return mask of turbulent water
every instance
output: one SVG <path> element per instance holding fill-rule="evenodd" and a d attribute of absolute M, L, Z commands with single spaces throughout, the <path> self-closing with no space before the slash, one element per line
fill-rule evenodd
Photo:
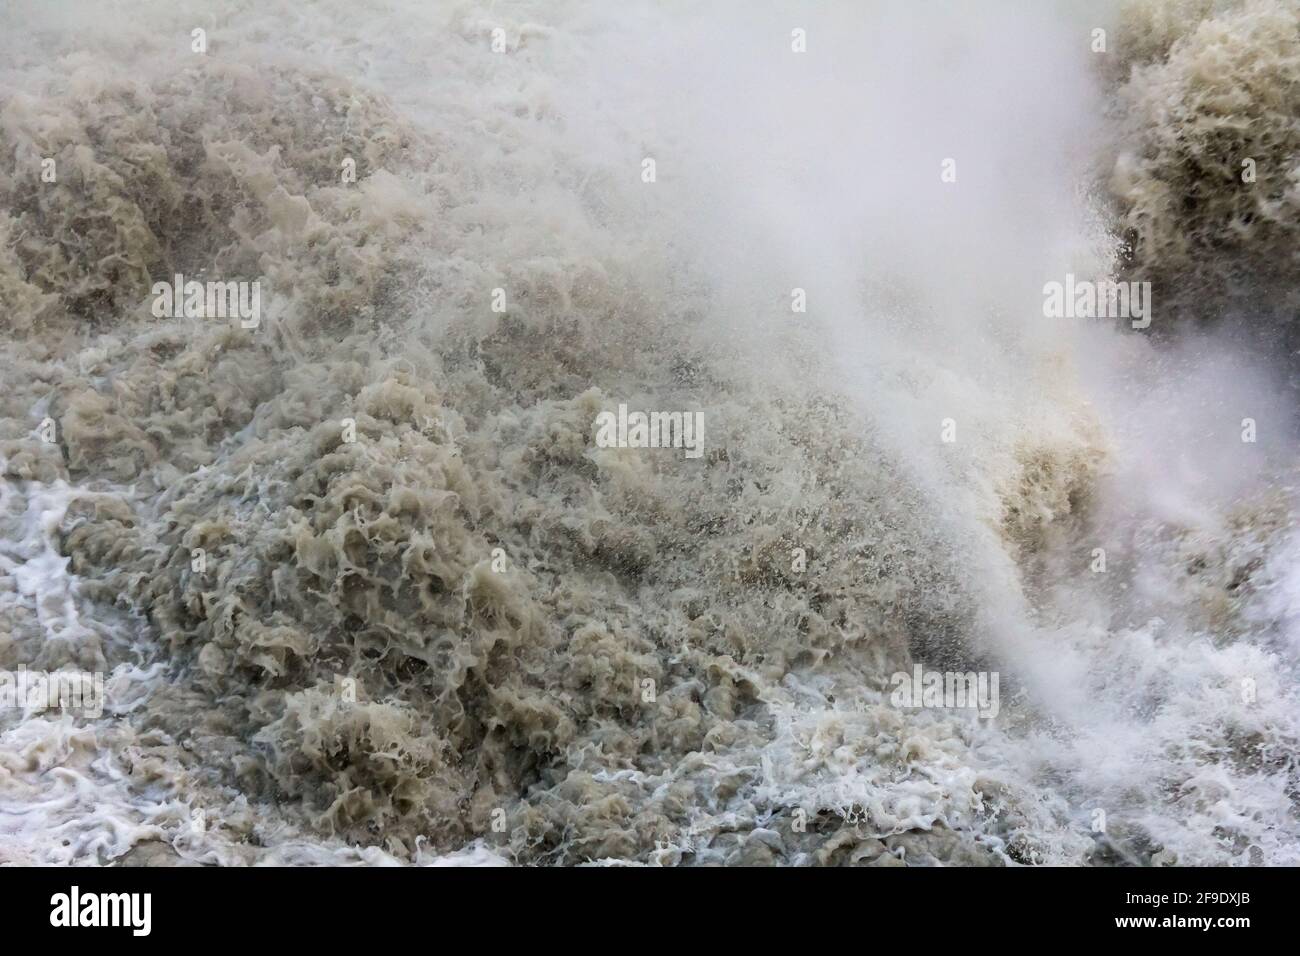
<path fill-rule="evenodd" d="M 1300 3 L 1288 0 L 1091 3 L 657 3 L 191 0 L 9 0 L 0 24 L 0 672 L 101 674 L 103 712 L 14 701 L 0 710 L 0 863 L 1300 865 L 1300 553 L 1295 310 L 1300 224 Z M 1150 322 L 1045 316 L 1044 287 L 1067 277 L 1151 282 Z M 701 413 L 702 455 L 598 443 L 597 417 L 619 407 Z M 996 717 L 961 707 L 899 707 L 891 677 L 916 667 L 999 676 Z M 257 281 L 260 320 L 157 315 L 155 282 Z"/>

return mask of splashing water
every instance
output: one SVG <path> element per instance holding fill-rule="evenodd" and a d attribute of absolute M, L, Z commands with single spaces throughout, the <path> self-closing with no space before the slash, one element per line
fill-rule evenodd
<path fill-rule="evenodd" d="M 19 0 L 0 14 L 0 152 L 16 161 L 0 178 L 0 671 L 102 673 L 103 714 L 0 707 L 0 860 L 48 863 L 240 863 L 1300 864 L 1296 444 L 1288 278 L 1268 265 L 1285 253 L 1294 158 L 1286 112 L 1269 94 L 1300 75 L 1295 4 L 1145 2 L 1081 11 L 1069 4 L 825 4 L 793 13 L 734 4 L 404 3 L 41 4 Z M 1044 284 L 1072 275 L 1152 281 L 1152 325 L 1044 316 Z M 596 443 L 596 416 L 619 407 L 700 412 L 707 423 L 702 457 Z M 176 276 L 261 284 L 261 323 L 155 314 L 153 284 Z M 896 705 L 893 677 L 915 668 L 999 676 L 998 713 Z M 1264 172 L 1247 198 L 1236 177 L 1243 148 Z M 1202 70 L 1212 48 L 1237 72 Z"/>

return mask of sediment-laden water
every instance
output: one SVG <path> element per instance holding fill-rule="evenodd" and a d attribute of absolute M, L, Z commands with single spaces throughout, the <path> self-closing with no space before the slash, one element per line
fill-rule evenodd
<path fill-rule="evenodd" d="M 41 863 L 1292 865 L 1300 863 L 1300 537 L 1297 533 L 1296 262 L 1300 196 L 1300 5 L 1292 0 L 1146 0 L 1121 4 L 394 2 L 11 2 L 0 13 L 0 664 L 7 675 L 89 674 L 103 679 L 102 711 L 13 699 L 0 709 L 0 862 Z M 1068 280 L 1149 283 L 1146 320 L 1047 315 L 1044 286 Z M 605 447 L 596 423 L 618 407 L 701 416 L 699 449 Z M 916 669 L 997 677 L 995 707 L 899 706 L 897 677 Z M 160 303 L 157 284 L 256 283 L 258 313 L 218 317 Z"/>

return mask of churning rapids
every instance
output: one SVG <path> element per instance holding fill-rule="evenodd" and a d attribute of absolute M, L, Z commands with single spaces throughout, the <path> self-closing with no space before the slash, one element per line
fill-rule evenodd
<path fill-rule="evenodd" d="M 1300 1 L 690 3 L 553 0 L 221 0 L 8 0 L 0 25 L 0 674 L 98 674 L 103 709 L 49 706 L 12 692 L 0 712 L 0 863 L 699 864 L 1300 864 L 1300 534 L 1296 497 L 1300 194 Z M 1045 311 L 1044 288 L 1071 278 L 1146 283 L 1149 325 Z M 700 427 L 689 450 L 596 440 L 602 414 L 667 410 Z M 257 317 L 199 317 L 153 291 L 174 279 L 255 284 Z M 894 675 L 979 673 L 986 707 L 899 706 Z"/>

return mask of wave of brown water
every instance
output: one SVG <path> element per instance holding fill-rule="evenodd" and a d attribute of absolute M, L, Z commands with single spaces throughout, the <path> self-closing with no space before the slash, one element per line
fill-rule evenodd
<path fill-rule="evenodd" d="M 1168 3 L 1115 13 L 1113 60 L 1089 61 L 1090 15 L 1058 9 L 863 13 L 846 4 L 806 16 L 573 4 L 291 5 L 228 2 L 215 13 L 178 4 L 7 9 L 0 149 L 15 165 L 0 178 L 0 352 L 5 388 L 0 396 L 0 668 L 105 674 L 104 714 L 0 711 L 0 855 L 41 862 L 971 863 L 1296 862 L 1295 576 L 1291 490 L 1295 431 L 1282 368 L 1216 331 L 1170 332 L 1182 313 L 1162 314 L 1163 343 L 1104 325 L 1045 321 L 1039 309 L 1044 278 L 1118 268 L 1177 292 L 1205 249 L 1233 234 L 1235 270 L 1289 240 L 1281 213 L 1251 237 L 1226 186 L 1192 211 L 1176 202 L 1188 144 L 1159 124 L 1203 131 L 1215 91 L 1165 114 L 1157 97 L 1198 82 L 1198 45 L 1231 48 L 1244 73 L 1267 204 L 1292 151 L 1266 91 L 1295 77 L 1291 4 L 1232 5 L 1200 30 L 1172 30 Z M 1002 674 L 1000 716 L 894 706 L 890 678 L 917 665 Z M 706 454 L 597 447 L 595 417 L 618 406 L 703 412 Z M 260 323 L 154 316 L 153 283 L 176 276 L 260 283 Z M 920 72 L 904 76 L 878 45 L 901 35 Z M 790 313 L 791 288 L 806 287 L 812 315 Z M 1248 415 L 1264 426 L 1250 448 L 1236 434 Z M 956 193 L 938 175 L 947 155 L 958 159 Z M 805 60 L 789 48 L 794 27 L 813 38 Z M 1032 136 L 999 115 L 1034 117 Z"/>

